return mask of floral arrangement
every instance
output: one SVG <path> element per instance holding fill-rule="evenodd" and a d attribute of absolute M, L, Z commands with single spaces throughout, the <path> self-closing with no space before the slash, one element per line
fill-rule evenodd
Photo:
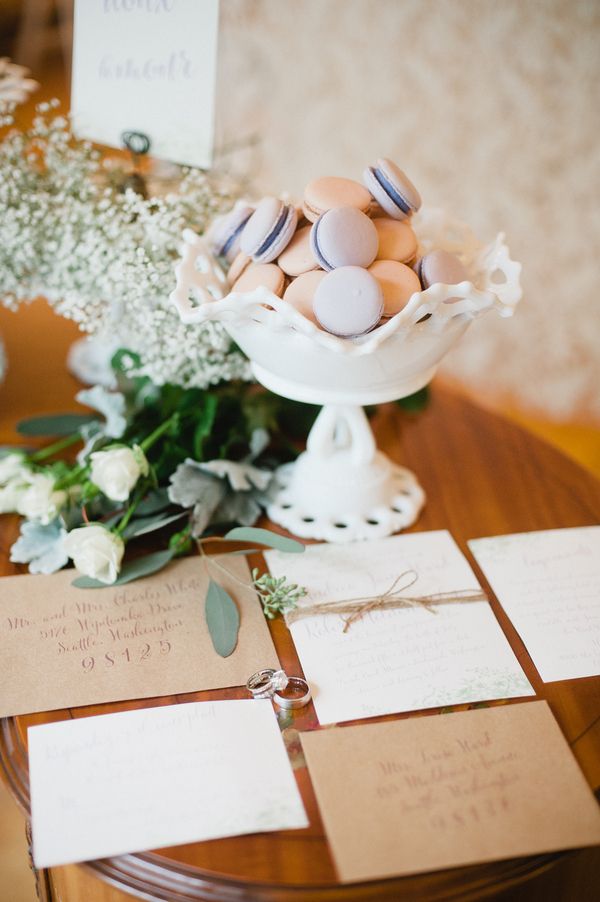
<path fill-rule="evenodd" d="M 37 418 L 18 424 L 22 437 L 54 439 L 40 450 L 6 449 L 0 452 L 0 513 L 19 513 L 23 518 L 10 561 L 28 565 L 31 573 L 52 573 L 72 562 L 81 574 L 74 583 L 83 588 L 125 583 L 157 571 L 230 524 L 254 525 L 269 500 L 275 466 L 294 457 L 298 448 L 288 436 L 305 437 L 317 409 L 282 399 L 251 383 L 248 361 L 219 324 L 184 326 L 168 299 L 174 283 L 173 267 L 185 227 L 201 233 L 217 213 L 230 206 L 236 189 L 224 176 L 182 168 L 174 182 L 147 197 L 135 191 L 123 167 L 74 137 L 67 119 L 53 112 L 57 103 L 42 104 L 30 130 L 15 130 L 10 112 L 0 104 L 0 266 L 0 302 L 12 309 L 43 294 L 59 314 L 77 321 L 83 330 L 98 336 L 117 337 L 120 348 L 112 359 L 117 391 L 97 385 L 78 393 L 77 400 L 89 409 L 86 413 Z M 293 607 L 303 590 L 254 571 L 252 578 L 268 618 Z"/>
<path fill-rule="evenodd" d="M 128 351 L 116 354 L 114 364 L 121 390 L 112 392 L 99 385 L 78 392 L 77 400 L 91 409 L 87 413 L 35 418 L 18 424 L 24 438 L 50 434 L 56 440 L 35 452 L 6 448 L 0 457 L 0 513 L 19 513 L 23 518 L 20 535 L 11 550 L 11 561 L 28 564 L 31 573 L 52 573 L 72 561 L 83 576 L 75 582 L 82 587 L 124 583 L 159 570 L 175 557 L 187 553 L 198 540 L 229 524 L 253 525 L 268 502 L 275 464 L 292 458 L 297 451 L 286 435 L 304 431 L 315 410 L 290 403 L 243 382 L 223 383 L 209 390 L 154 385 L 148 377 L 127 378 L 121 364 Z M 143 536 L 145 543 L 154 532 L 164 547 L 154 552 L 125 559 L 125 548 Z M 74 460 L 66 462 L 62 453 L 79 443 L 81 447 Z"/>

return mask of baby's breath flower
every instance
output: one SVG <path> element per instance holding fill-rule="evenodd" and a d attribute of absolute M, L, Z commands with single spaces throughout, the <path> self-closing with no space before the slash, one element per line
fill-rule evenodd
<path fill-rule="evenodd" d="M 146 199 L 130 190 L 121 192 L 115 166 L 107 167 L 101 157 L 89 144 L 74 140 L 65 117 L 48 115 L 54 104 L 42 104 L 30 132 L 10 131 L 0 144 L 0 302 L 12 309 L 38 295 L 44 295 L 60 314 L 77 322 L 83 331 L 96 334 L 118 334 L 121 346 L 133 352 L 130 374 L 147 376 L 157 385 L 170 383 L 199 389 L 223 381 L 250 378 L 249 364 L 219 324 L 184 325 L 168 299 L 174 285 L 173 262 L 178 256 L 183 230 L 188 226 L 201 233 L 216 214 L 231 205 L 233 196 L 205 172 L 184 169 L 178 190 Z"/>

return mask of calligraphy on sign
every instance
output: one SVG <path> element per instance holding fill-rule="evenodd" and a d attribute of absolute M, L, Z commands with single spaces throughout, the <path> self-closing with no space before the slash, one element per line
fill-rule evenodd
<path fill-rule="evenodd" d="M 74 22 L 72 91 L 71 106 L 75 131 L 81 137 L 112 146 L 122 146 L 122 132 L 134 131 L 146 134 L 151 140 L 151 154 L 178 162 L 208 168 L 212 160 L 219 0 L 76 0 Z"/>

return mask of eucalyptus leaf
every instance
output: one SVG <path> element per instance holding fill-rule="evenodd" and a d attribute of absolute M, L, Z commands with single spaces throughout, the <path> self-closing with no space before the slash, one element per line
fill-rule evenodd
<path fill-rule="evenodd" d="M 305 546 L 301 543 L 295 540 L 285 537 L 266 529 L 251 527 L 236 527 L 226 533 L 225 538 L 232 541 L 240 541 L 254 543 L 259 543 L 286 553 L 301 553 L 305 551 Z"/>
<path fill-rule="evenodd" d="M 129 539 L 146 534 L 160 529 L 169 524 L 188 515 L 188 511 L 180 511 L 169 516 L 156 515 L 143 518 L 139 518 L 130 522 L 123 532 L 123 539 Z"/>
<path fill-rule="evenodd" d="M 135 512 L 134 517 L 145 517 L 163 511 L 170 506 L 171 502 L 168 496 L 168 492 L 166 488 L 159 488 L 148 493 L 142 501 L 138 505 Z"/>
<path fill-rule="evenodd" d="M 169 549 L 139 557 L 124 565 L 117 580 L 110 584 L 110 587 L 122 585 L 157 572 L 166 566 L 172 559 L 174 555 L 174 550 Z M 86 589 L 107 588 L 107 584 L 89 577 L 81 576 L 72 581 L 72 585 L 78 588 Z"/>
<path fill-rule="evenodd" d="M 205 604 L 205 615 L 208 628 L 215 651 L 222 657 L 228 657 L 234 650 L 237 644 L 240 620 L 239 611 L 237 605 L 225 589 L 211 579 L 208 587 Z"/>
<path fill-rule="evenodd" d="M 78 414 L 67 413 L 30 418 L 20 421 L 17 425 L 17 431 L 23 436 L 66 436 L 78 431 L 84 426 L 96 420 L 94 414 Z"/>

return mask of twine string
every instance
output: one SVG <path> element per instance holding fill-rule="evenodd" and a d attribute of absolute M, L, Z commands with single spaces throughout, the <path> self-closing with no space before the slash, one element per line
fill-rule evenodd
<path fill-rule="evenodd" d="M 292 623 L 309 616 L 331 613 L 341 615 L 344 623 L 343 633 L 347 632 L 353 623 L 374 610 L 388 610 L 406 608 L 421 608 L 436 616 L 438 612 L 435 607 L 445 604 L 457 604 L 489 601 L 483 589 L 470 589 L 449 591 L 417 596 L 403 594 L 416 583 L 419 577 L 415 570 L 410 569 L 401 573 L 384 592 L 371 596 L 365 596 L 298 606 L 284 615 L 288 628 Z M 204 539 L 199 539 L 198 544 L 201 558 L 208 572 L 214 567 L 243 588 L 255 588 L 253 584 L 241 580 L 212 556 L 206 555 L 202 546 Z M 208 537 L 207 541 L 213 541 L 217 537 Z"/>
<path fill-rule="evenodd" d="M 435 593 L 419 596 L 414 596 L 403 594 L 419 579 L 415 570 L 407 570 L 400 574 L 386 591 L 373 596 L 360 597 L 300 606 L 285 615 L 287 626 L 305 617 L 329 613 L 349 616 L 342 617 L 344 624 L 343 632 L 346 633 L 352 624 L 373 610 L 387 610 L 403 608 L 422 608 L 433 614 L 437 614 L 436 606 L 444 604 L 455 604 L 487 601 L 487 595 L 480 589 L 472 589 Z"/>

